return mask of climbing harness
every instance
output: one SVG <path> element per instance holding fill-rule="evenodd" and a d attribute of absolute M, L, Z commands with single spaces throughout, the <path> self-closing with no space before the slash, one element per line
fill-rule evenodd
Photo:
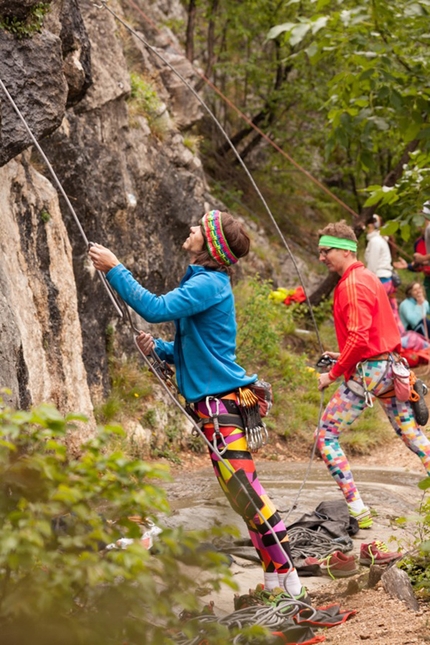
<path fill-rule="evenodd" d="M 206 406 L 210 413 L 210 421 L 213 425 L 214 430 L 213 435 L 212 447 L 215 451 L 218 450 L 219 455 L 223 455 L 227 451 L 228 447 L 226 442 L 224 436 L 220 430 L 220 401 L 217 397 L 211 396 L 206 396 Z M 215 410 L 212 410 L 211 401 L 215 401 Z M 223 445 L 223 448 L 220 450 L 218 446 L 219 442 Z"/>

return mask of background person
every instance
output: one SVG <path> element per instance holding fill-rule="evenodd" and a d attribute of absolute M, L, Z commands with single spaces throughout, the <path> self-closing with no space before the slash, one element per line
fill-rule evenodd
<path fill-rule="evenodd" d="M 427 300 L 430 301 L 430 226 L 430 201 L 426 201 L 421 212 L 424 218 L 424 222 L 422 234 L 414 243 L 414 261 L 411 263 L 406 262 L 403 257 L 394 263 L 395 268 L 400 269 L 407 269 L 416 272 L 422 272 L 424 275 L 424 280 L 423 282 Z"/>
<path fill-rule="evenodd" d="M 378 399 L 396 433 L 411 450 L 417 454 L 430 475 L 430 442 L 417 425 L 410 402 L 399 402 L 394 395 L 392 361 L 401 349 L 400 334 L 384 289 L 378 278 L 356 259 L 357 240 L 353 230 L 343 221 L 327 225 L 320 233 L 319 246 L 320 261 L 326 265 L 328 270 L 340 274 L 340 279 L 334 292 L 333 316 L 340 353 L 326 352 L 329 356 L 338 359 L 329 372 L 319 375 L 319 390 L 323 389 L 342 376 L 343 381 L 332 396 L 322 416 L 318 434 L 317 445 L 323 460 L 343 493 L 351 515 L 357 519 L 360 528 L 371 528 L 373 522 L 370 510 L 364 503 L 356 486 L 349 463 L 340 445 L 339 440 L 343 430 L 350 426 L 366 407 L 366 396 L 379 397 L 384 394 L 388 397 Z"/>
<path fill-rule="evenodd" d="M 397 302 L 395 297 L 396 287 L 393 281 L 393 269 L 391 253 L 387 237 L 381 235 L 380 229 L 382 225 L 382 221 L 379 215 L 374 214 L 371 221 L 367 224 L 367 245 L 365 251 L 365 263 L 367 268 L 379 278 L 386 292 L 393 310 L 397 311 Z"/>
<path fill-rule="evenodd" d="M 243 512 L 239 510 L 229 486 L 234 480 L 230 471 L 213 450 L 209 449 L 213 467 L 221 488 L 235 511 L 242 515 L 263 567 L 265 589 L 285 588 L 289 595 L 303 601 L 307 595 L 292 564 L 291 552 L 285 525 L 258 479 L 254 462 L 248 448 L 238 406 L 238 388 L 245 388 L 257 379 L 256 375 L 248 376 L 243 368 L 236 363 L 236 326 L 234 300 L 228 268 L 249 253 L 250 240 L 242 224 L 227 213 L 214 210 L 204 214 L 199 224 L 190 228 L 190 233 L 183 246 L 191 261 L 177 289 L 158 297 L 140 285 L 110 250 L 98 244 L 91 247 L 89 253 L 96 269 L 104 272 L 110 284 L 137 313 L 150 323 L 174 321 L 176 329 L 174 341 L 154 340 L 150 334 L 141 333 L 137 341 L 144 354 L 149 354 L 154 347 L 161 359 L 176 365 L 176 378 L 180 392 L 193 407 L 197 415 L 207 423 L 203 426 L 205 435 L 221 452 L 226 447 L 223 458 L 235 472 L 239 470 L 245 471 L 248 482 L 261 502 L 261 513 L 278 537 L 280 545 L 276 543 L 272 533 L 253 508 Z M 219 432 L 215 432 L 213 415 L 219 405 Z"/>
<path fill-rule="evenodd" d="M 399 307 L 399 313 L 401 321 L 406 331 L 411 330 L 420 334 L 425 338 L 429 337 L 430 322 L 427 317 L 430 309 L 429 303 L 425 298 L 423 287 L 419 282 L 415 281 L 408 285 L 405 292 L 406 297 L 401 303 Z"/>

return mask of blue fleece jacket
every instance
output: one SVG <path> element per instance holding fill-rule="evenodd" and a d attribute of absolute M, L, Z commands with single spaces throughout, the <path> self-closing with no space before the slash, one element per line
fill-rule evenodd
<path fill-rule="evenodd" d="M 229 392 L 254 382 L 257 378 L 256 374 L 249 376 L 236 362 L 236 326 L 234 300 L 229 277 L 226 273 L 215 271 L 196 265 L 189 265 L 179 287 L 162 296 L 156 296 L 140 285 L 121 263 L 109 271 L 106 276 L 108 281 L 128 305 L 149 323 L 159 323 L 174 320 L 176 331 L 174 342 L 167 342 L 160 339 L 155 341 L 155 349 L 160 358 L 176 366 L 176 377 L 179 390 L 189 402 L 196 402 L 209 395 L 217 395 Z"/>
<path fill-rule="evenodd" d="M 401 320 L 406 330 L 411 329 L 415 329 L 419 323 L 423 322 L 423 318 L 427 316 L 429 312 L 429 303 L 426 299 L 423 304 L 418 304 L 414 297 L 409 297 L 402 301 L 399 307 L 399 312 Z"/>

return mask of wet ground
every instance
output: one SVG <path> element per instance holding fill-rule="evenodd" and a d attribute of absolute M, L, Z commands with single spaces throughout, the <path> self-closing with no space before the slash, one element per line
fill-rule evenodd
<path fill-rule="evenodd" d="M 361 544 L 378 539 L 386 542 L 391 550 L 397 550 L 397 544 L 392 538 L 400 539 L 405 536 L 405 531 L 394 524 L 395 518 L 412 514 L 417 507 L 422 494 L 416 484 L 425 477 L 417 460 L 417 471 L 403 469 L 358 467 L 354 468 L 355 481 L 365 502 L 376 512 L 372 529 L 359 531 L 353 539 L 353 554 L 358 556 Z M 342 496 L 322 462 L 313 462 L 305 484 L 300 490 L 310 464 L 261 462 L 257 461 L 257 468 L 260 480 L 279 510 L 287 526 L 300 518 L 304 513 L 312 512 L 322 500 L 343 500 Z M 212 469 L 208 467 L 194 472 L 183 472 L 175 476 L 175 481 L 166 487 L 173 514 L 163 520 L 163 524 L 174 527 L 180 525 L 194 529 L 202 529 L 214 524 L 236 525 L 244 537 L 248 537 L 243 521 L 231 510 L 216 481 Z M 262 581 L 261 566 L 234 555 L 234 561 L 231 568 L 240 593 L 245 593 Z M 233 612 L 233 591 L 226 587 L 218 593 L 202 598 L 203 602 L 214 600 L 217 615 Z M 326 584 L 329 579 L 325 576 L 303 578 L 303 582 L 310 592 Z M 196 576 L 200 576 L 204 587 L 204 573 L 196 571 Z"/>

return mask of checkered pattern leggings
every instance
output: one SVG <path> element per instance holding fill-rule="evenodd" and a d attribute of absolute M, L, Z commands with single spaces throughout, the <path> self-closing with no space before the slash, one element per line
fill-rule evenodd
<path fill-rule="evenodd" d="M 348 461 L 338 442 L 342 431 L 350 426 L 353 422 L 363 411 L 366 406 L 364 398 L 354 393 L 344 381 L 339 387 L 331 398 L 322 416 L 317 445 L 323 459 L 336 482 L 340 488 L 347 502 L 351 502 L 360 499 Z M 395 397 L 378 399 L 396 433 L 410 450 L 417 454 L 421 461 L 430 476 L 430 442 L 416 423 L 410 403 L 398 401 Z M 373 395 L 377 396 L 392 389 L 393 377 L 391 366 L 387 367 L 387 361 L 372 361 L 364 364 L 364 379 L 368 389 Z M 360 383 L 360 378 L 357 372 L 352 378 Z"/>

